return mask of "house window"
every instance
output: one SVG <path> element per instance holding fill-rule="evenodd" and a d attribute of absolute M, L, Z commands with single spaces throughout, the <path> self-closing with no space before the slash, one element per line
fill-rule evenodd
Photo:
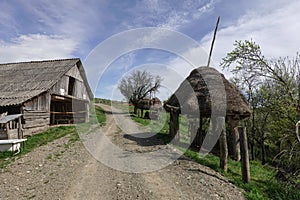
<path fill-rule="evenodd" d="M 68 93 L 68 95 L 74 95 L 75 83 L 75 78 L 71 77 L 69 77 Z"/>

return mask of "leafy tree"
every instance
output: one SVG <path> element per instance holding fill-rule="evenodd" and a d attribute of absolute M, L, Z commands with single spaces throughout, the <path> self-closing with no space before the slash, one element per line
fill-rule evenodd
<path fill-rule="evenodd" d="M 298 53 L 293 60 L 287 57 L 267 60 L 263 55 L 259 45 L 252 41 L 235 41 L 233 50 L 222 60 L 221 67 L 230 69 L 234 76 L 233 80 L 245 93 L 248 98 L 249 103 L 253 113 L 250 120 L 247 121 L 248 130 L 250 130 L 249 139 L 252 155 L 251 157 L 254 159 L 254 146 L 259 147 L 261 154 L 261 159 L 263 164 L 270 160 L 275 164 L 286 172 L 299 175 L 300 163 L 300 140 L 295 131 L 295 124 L 299 118 L 297 111 L 299 104 L 300 86 L 299 81 L 299 65 L 300 57 Z M 268 146 L 269 152 L 265 148 Z"/>
<path fill-rule="evenodd" d="M 126 98 L 128 102 L 133 104 L 134 106 L 134 112 L 136 115 L 137 111 L 137 105 L 139 100 L 144 98 L 148 96 L 154 92 L 157 92 L 161 85 L 162 78 L 159 76 L 154 76 L 148 72 L 144 70 L 144 71 L 135 70 L 129 75 L 123 78 L 120 82 L 118 86 L 119 89 L 122 94 Z"/>

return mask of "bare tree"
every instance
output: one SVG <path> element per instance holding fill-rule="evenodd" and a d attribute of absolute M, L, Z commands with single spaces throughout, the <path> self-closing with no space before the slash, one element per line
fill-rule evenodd
<path fill-rule="evenodd" d="M 134 112 L 136 115 L 137 111 L 137 104 L 139 100 L 144 98 L 148 96 L 153 92 L 157 92 L 159 88 L 161 85 L 162 78 L 159 76 L 154 76 L 145 70 L 143 71 L 135 70 L 137 71 L 134 71 L 129 75 L 123 78 L 119 84 L 118 87 L 121 92 L 130 104 L 131 102 L 134 106 Z"/>

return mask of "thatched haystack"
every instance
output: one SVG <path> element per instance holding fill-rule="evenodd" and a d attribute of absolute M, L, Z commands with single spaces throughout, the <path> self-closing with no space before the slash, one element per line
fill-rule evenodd
<path fill-rule="evenodd" d="M 138 101 L 138 106 L 137 104 L 138 109 L 148 110 L 152 109 L 150 110 L 158 110 L 162 108 L 162 103 L 159 98 L 156 97 L 151 99 L 149 98 L 144 98 Z"/>
<path fill-rule="evenodd" d="M 215 69 L 210 67 L 200 67 L 193 70 L 187 78 L 183 82 L 176 91 L 169 99 L 164 106 L 166 110 L 170 112 L 172 108 L 178 108 L 181 114 L 187 114 L 192 116 L 199 117 L 199 110 L 202 118 L 210 117 L 213 114 L 219 115 L 223 115 L 226 110 L 226 116 L 230 116 L 241 119 L 249 117 L 251 113 L 250 109 L 248 105 L 247 101 L 243 95 L 234 84 L 230 83 L 223 75 Z"/>

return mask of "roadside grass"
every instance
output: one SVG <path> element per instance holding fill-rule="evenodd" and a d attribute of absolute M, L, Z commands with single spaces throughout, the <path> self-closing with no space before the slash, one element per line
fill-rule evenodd
<path fill-rule="evenodd" d="M 263 166 L 259 161 L 250 161 L 251 182 L 246 184 L 242 180 L 241 170 L 241 166 L 240 162 L 234 161 L 228 158 L 228 171 L 225 173 L 219 166 L 219 157 L 211 154 L 204 156 L 200 156 L 199 153 L 188 149 L 177 146 L 173 146 L 178 149 L 184 153 L 184 155 L 198 163 L 206 166 L 220 173 L 226 177 L 231 182 L 238 187 L 243 189 L 245 197 L 250 200 L 265 200 L 269 199 L 280 200 L 286 199 L 293 200 L 300 200 L 300 192 L 299 188 L 294 188 L 291 184 L 281 181 L 277 180 L 275 177 L 276 173 L 275 169 L 270 166 L 266 165 Z M 188 126 L 188 120 L 184 116 L 180 116 L 180 134 L 181 132 L 180 142 L 187 143 L 189 142 L 189 138 L 187 134 Z M 164 126 L 157 134 L 167 143 L 171 140 L 170 139 L 168 134 L 169 130 L 169 114 L 167 114 L 167 119 Z M 131 117 L 135 122 L 139 123 L 144 126 L 150 125 L 150 119 L 143 119 L 133 115 Z"/>
<path fill-rule="evenodd" d="M 25 143 L 25 148 L 22 148 L 20 153 L 16 155 L 13 155 L 12 152 L 0 152 L 0 168 L 4 168 L 15 159 L 17 159 L 21 156 L 30 152 L 36 148 L 47 144 L 57 139 L 64 137 L 68 135 L 70 136 L 69 139 L 68 143 L 64 144 L 67 149 L 73 143 L 79 140 L 79 136 L 77 130 L 78 127 L 74 126 L 63 126 L 50 128 L 47 130 L 41 133 L 26 137 L 27 141 Z M 93 114 L 93 111 L 90 116 L 91 120 L 93 115 L 95 115 L 98 121 L 100 126 L 102 126 L 105 124 L 106 118 L 104 110 L 100 107 L 96 106 L 94 114 Z M 87 124 L 79 124 L 80 128 L 84 128 L 86 129 L 86 131 L 89 126 L 88 122 Z"/>
<path fill-rule="evenodd" d="M 98 122 L 100 126 L 104 126 L 106 121 L 106 117 L 105 112 L 101 107 L 97 106 L 95 107 L 96 117 Z"/>

